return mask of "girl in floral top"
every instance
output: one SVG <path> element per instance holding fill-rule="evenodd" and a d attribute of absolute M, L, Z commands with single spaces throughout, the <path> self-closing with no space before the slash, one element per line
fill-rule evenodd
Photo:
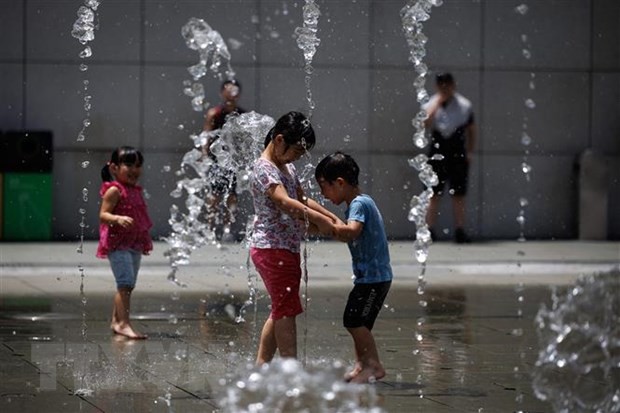
<path fill-rule="evenodd" d="M 264 283 L 272 301 L 271 312 L 262 329 L 257 358 L 257 365 L 271 361 L 277 349 L 281 357 L 297 358 L 296 316 L 303 312 L 299 295 L 301 274 L 300 243 L 308 220 L 312 233 L 332 234 L 334 223 L 341 222 L 335 215 L 314 201 L 305 197 L 293 163 L 315 145 L 315 135 L 312 127 L 304 115 L 298 112 L 289 112 L 280 118 L 265 138 L 265 148 L 260 157 L 254 164 L 251 188 L 253 198 L 255 217 L 250 246 L 251 258 Z"/>
<path fill-rule="evenodd" d="M 142 189 L 137 183 L 142 171 L 143 157 L 139 150 L 124 145 L 113 152 L 110 160 L 101 171 L 103 182 L 100 191 L 102 198 L 100 213 L 100 238 L 97 253 L 98 258 L 108 258 L 116 281 L 117 291 L 114 300 L 111 327 L 114 333 L 133 339 L 143 339 L 147 336 L 138 332 L 130 325 L 130 296 L 135 286 L 142 254 L 148 255 L 153 246 L 149 231 L 152 226 L 142 194 Z"/>

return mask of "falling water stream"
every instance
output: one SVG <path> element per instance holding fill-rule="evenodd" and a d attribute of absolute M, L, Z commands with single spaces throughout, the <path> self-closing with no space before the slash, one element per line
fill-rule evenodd
<path fill-rule="evenodd" d="M 428 162 L 429 158 L 424 154 L 420 154 L 409 160 L 409 165 L 419 172 L 418 177 L 426 188 L 421 194 L 413 196 L 410 203 L 409 220 L 415 223 L 416 229 L 416 239 L 414 243 L 414 252 L 416 260 L 421 264 L 417 290 L 420 308 L 424 309 L 428 304 L 424 297 L 426 284 L 425 275 L 429 248 L 432 243 L 431 235 L 426 220 L 427 213 L 433 193 L 432 187 L 438 183 L 438 178 L 432 167 Z M 417 101 L 422 105 L 430 99 L 425 87 L 426 79 L 429 70 L 423 60 L 426 55 L 425 46 L 428 40 L 423 31 L 423 22 L 429 20 L 432 7 L 441 6 L 444 0 L 410 0 L 400 11 L 402 26 L 405 37 L 410 50 L 409 60 L 413 63 L 417 76 L 414 82 Z M 427 113 L 421 108 L 411 121 L 414 127 L 413 143 L 416 148 L 421 150 L 427 147 L 428 143 L 424 123 Z M 412 354 L 419 355 L 424 338 L 422 332 L 425 318 L 421 316 L 417 319 L 414 332 L 415 346 Z M 417 382 L 421 383 L 422 377 L 418 375 Z"/>
<path fill-rule="evenodd" d="M 77 18 L 73 25 L 71 33 L 73 37 L 77 39 L 84 48 L 78 54 L 81 59 L 89 59 L 92 55 L 92 48 L 87 44 L 95 38 L 94 31 L 97 26 L 95 22 L 96 14 L 98 8 L 101 3 L 97 0 L 85 0 L 83 6 L 80 6 L 77 12 Z M 87 299 L 85 291 L 85 269 L 83 263 L 83 258 L 80 258 L 78 269 L 80 276 L 80 299 L 82 306 L 81 336 L 84 342 L 84 352 L 86 352 L 87 326 L 86 320 L 87 312 Z M 89 90 L 89 81 L 86 77 L 83 81 L 83 107 L 85 115 L 79 132 L 77 138 L 78 143 L 86 140 L 86 132 L 91 123 L 91 96 L 88 94 Z M 82 199 L 85 206 L 79 209 L 80 216 L 79 231 L 79 245 L 76 252 L 82 257 L 84 248 L 84 236 L 86 224 L 86 206 L 88 202 L 88 190 L 86 187 L 82 189 Z M 92 394 L 93 390 L 88 388 L 85 384 L 84 375 L 80 379 L 80 389 L 74 389 L 74 394 L 80 396 Z M 85 72 L 89 69 L 87 63 L 81 63 L 78 68 L 81 72 Z M 81 163 L 81 168 L 87 168 L 89 164 L 88 160 Z"/>
<path fill-rule="evenodd" d="M 532 139 L 528 132 L 529 120 L 528 111 L 534 110 L 536 106 L 534 101 L 530 96 L 526 96 L 524 100 L 524 107 L 525 111 L 523 116 L 520 143 L 523 149 L 523 153 L 520 168 L 525 180 L 524 185 L 521 185 L 522 190 L 527 189 L 531 179 L 531 172 L 532 168 L 528 162 L 529 149 Z M 520 363 L 513 368 L 516 383 L 521 383 L 522 370 L 525 370 L 525 345 L 523 341 L 523 328 L 515 328 L 511 333 L 515 338 L 519 340 L 519 357 Z M 529 202 L 525 194 L 521 193 L 518 200 L 519 208 L 519 212 L 516 220 L 519 226 L 519 233 L 518 242 L 526 242 L 525 232 L 526 210 Z M 525 302 L 525 288 L 523 283 L 518 283 L 514 290 L 516 295 L 517 316 L 522 323 L 524 300 Z M 528 35 L 524 33 L 521 37 L 522 46 L 521 55 L 527 62 L 532 58 L 532 49 Z M 523 403 L 525 389 L 520 388 L 515 386 L 517 394 L 515 400 L 517 407 L 517 413 L 522 413 L 521 407 Z M 518 17 L 523 17 L 527 15 L 529 8 L 528 4 L 522 3 L 515 8 L 514 10 Z M 535 90 L 535 74 L 531 72 L 529 83 L 527 88 L 528 94 Z M 521 268 L 521 261 L 525 254 L 524 250 L 517 251 L 518 258 L 517 265 Z"/>
<path fill-rule="evenodd" d="M 303 26 L 295 28 L 295 34 L 297 37 L 297 45 L 303 51 L 305 64 L 305 76 L 306 96 L 308 104 L 308 124 L 312 117 L 313 111 L 315 107 L 315 103 L 312 96 L 311 79 L 313 71 L 312 62 L 320 41 L 317 35 L 318 29 L 318 21 L 321 13 L 319 8 L 313 0 L 306 0 L 302 10 L 303 14 Z M 308 315 L 310 301 L 308 283 L 308 267 L 307 263 L 308 257 L 308 229 L 310 224 L 308 220 L 307 210 L 304 210 L 304 220 L 305 226 L 303 252 L 302 253 L 302 278 L 304 285 L 303 297 L 304 299 L 304 323 L 302 349 L 302 355 L 303 365 L 305 366 L 307 362 Z M 300 182 L 312 182 L 311 173 L 314 168 L 312 164 L 307 164 L 301 174 Z"/>

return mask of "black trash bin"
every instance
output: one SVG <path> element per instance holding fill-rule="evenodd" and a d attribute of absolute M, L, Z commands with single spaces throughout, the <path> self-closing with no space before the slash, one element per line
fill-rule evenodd
<path fill-rule="evenodd" d="M 0 136 L 0 165 L 2 197 L 1 201 L 2 207 L 2 238 L 7 241 L 38 240 L 49 240 L 51 236 L 52 208 L 53 133 L 49 131 L 9 131 Z"/>

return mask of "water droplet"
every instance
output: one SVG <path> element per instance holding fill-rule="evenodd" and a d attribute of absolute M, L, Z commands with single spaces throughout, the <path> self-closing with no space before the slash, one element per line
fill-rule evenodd
<path fill-rule="evenodd" d="M 525 132 L 523 132 L 522 135 L 521 140 L 521 144 L 525 146 L 529 146 L 531 144 L 532 140 L 532 138 Z"/>
<path fill-rule="evenodd" d="M 529 7 L 525 4 L 521 4 L 515 8 L 515 11 L 520 14 L 523 15 L 527 14 Z"/>
<path fill-rule="evenodd" d="M 524 161 L 521 165 L 522 172 L 525 174 L 527 174 L 531 172 L 532 168 L 530 165 L 525 162 Z"/>
<path fill-rule="evenodd" d="M 85 169 L 86 168 L 89 166 L 90 162 L 88 161 L 84 161 L 81 163 L 81 167 Z"/>
<path fill-rule="evenodd" d="M 535 101 L 530 98 L 529 98 L 525 100 L 525 106 L 530 109 L 534 109 L 536 106 Z"/>
<path fill-rule="evenodd" d="M 88 46 L 87 46 L 79 53 L 79 57 L 82 58 L 86 58 L 92 56 L 92 51 L 90 47 Z"/>

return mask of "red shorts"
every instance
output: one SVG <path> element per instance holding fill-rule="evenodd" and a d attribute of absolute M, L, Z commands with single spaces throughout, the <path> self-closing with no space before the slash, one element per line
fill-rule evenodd
<path fill-rule="evenodd" d="M 286 317 L 294 317 L 303 312 L 299 293 L 301 277 L 301 261 L 300 254 L 283 249 L 265 249 L 251 248 L 250 252 L 251 258 L 263 281 L 272 301 L 271 308 L 270 319 L 277 320 Z"/>

